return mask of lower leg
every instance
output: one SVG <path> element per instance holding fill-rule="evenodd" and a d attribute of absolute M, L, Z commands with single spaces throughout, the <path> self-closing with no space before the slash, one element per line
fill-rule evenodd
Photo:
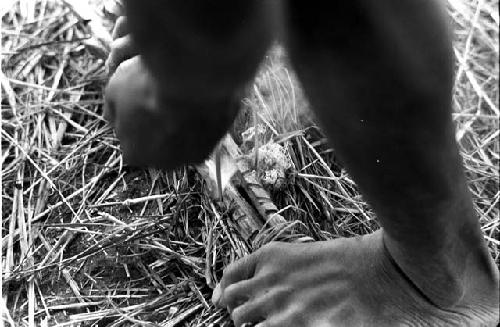
<path fill-rule="evenodd" d="M 439 6 L 432 1 L 397 0 L 387 1 L 315 2 L 306 4 L 298 0 L 292 0 L 287 4 L 286 19 L 287 41 L 292 61 L 312 105 L 333 145 L 349 172 L 354 177 L 365 197 L 374 208 L 384 228 L 386 245 L 390 253 L 404 272 L 421 291 L 438 306 L 448 308 L 466 301 L 482 301 L 483 295 L 497 303 L 498 272 L 487 252 L 466 186 L 454 136 L 454 131 L 451 116 L 452 64 L 449 38 Z"/>

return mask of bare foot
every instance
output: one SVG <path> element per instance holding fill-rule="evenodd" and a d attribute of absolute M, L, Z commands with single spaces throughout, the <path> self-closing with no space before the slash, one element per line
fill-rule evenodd
<path fill-rule="evenodd" d="M 383 244 L 383 231 L 379 230 L 373 234 L 354 238 L 304 244 L 272 243 L 228 266 L 220 283 L 214 292 L 212 300 L 218 307 L 227 307 L 236 326 L 241 326 L 245 323 L 257 323 L 257 327 L 298 326 L 318 327 L 326 326 L 494 326 L 498 316 L 495 306 L 498 299 L 490 299 L 490 303 L 474 306 L 458 304 L 451 310 L 442 310 L 425 298 L 400 271 L 390 257 Z"/>

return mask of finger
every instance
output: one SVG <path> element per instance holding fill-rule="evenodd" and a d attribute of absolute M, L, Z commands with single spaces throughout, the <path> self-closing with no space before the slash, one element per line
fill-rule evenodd
<path fill-rule="evenodd" d="M 292 305 L 283 305 L 284 301 L 280 301 L 282 306 L 278 309 L 268 309 L 265 319 L 255 326 L 264 327 L 292 326 L 331 326 L 331 324 L 326 323 L 320 323 L 316 320 L 312 321 L 306 321 L 302 311 L 301 310 L 301 303 L 296 303 Z M 278 302 L 274 296 L 271 301 L 264 307 L 273 306 Z"/>
<path fill-rule="evenodd" d="M 106 62 L 106 66 L 109 77 L 113 74 L 119 65 L 124 61 L 131 58 L 137 54 L 136 50 L 134 46 L 130 34 L 125 36 L 117 39 L 112 42 L 111 47 L 111 52 Z"/>
<path fill-rule="evenodd" d="M 238 327 L 242 326 L 248 323 L 257 323 L 262 321 L 265 319 L 263 310 L 262 303 L 251 301 L 253 302 L 247 302 L 237 307 L 233 310 L 231 314 L 231 318 L 235 326 Z"/>
<path fill-rule="evenodd" d="M 220 302 L 220 304 L 226 306 L 231 310 L 236 307 L 242 304 L 252 298 L 253 294 L 258 288 L 259 285 L 262 285 L 262 281 L 257 278 L 253 278 L 248 280 L 244 280 L 227 286 L 222 295 Z"/>
<path fill-rule="evenodd" d="M 128 21 L 126 16 L 121 16 L 117 18 L 112 34 L 112 39 L 115 40 L 115 39 L 120 38 L 128 34 L 129 34 L 128 23 Z"/>
<path fill-rule="evenodd" d="M 231 317 L 234 323 L 237 327 L 241 326 L 246 323 L 257 323 L 261 322 L 265 320 L 267 315 L 271 313 L 277 306 L 276 301 L 280 299 L 284 291 L 277 289 L 266 292 L 259 296 L 242 304 L 234 309 L 231 313 Z"/>
<path fill-rule="evenodd" d="M 228 286 L 237 282 L 248 279 L 252 277 L 254 273 L 258 255 L 257 256 L 255 252 L 242 258 L 226 267 L 224 270 L 223 276 L 220 282 L 220 295 L 222 295 L 227 287 Z M 221 296 L 213 299 L 214 304 L 220 305 Z"/>

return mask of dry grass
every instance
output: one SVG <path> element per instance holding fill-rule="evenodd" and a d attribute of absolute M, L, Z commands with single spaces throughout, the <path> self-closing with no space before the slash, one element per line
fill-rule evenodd
<path fill-rule="evenodd" d="M 202 326 L 229 324 L 226 314 L 210 305 L 211 289 L 207 286 L 220 278 L 222 269 L 228 263 L 270 240 L 305 234 L 317 240 L 368 233 L 377 228 L 373 213 L 360 196 L 354 183 L 336 161 L 320 131 L 308 120 L 307 104 L 279 48 L 271 52 L 257 78 L 252 92 L 244 101 L 245 110 L 235 129 L 239 132 L 256 123 L 265 127 L 258 143 L 276 142 L 287 148 L 296 169 L 283 188 L 271 192 L 276 203 L 290 223 L 282 228 L 265 231 L 250 244 L 239 235 L 231 220 L 231 210 L 210 199 L 199 176 L 189 167 L 170 173 L 149 169 L 134 169 L 122 164 L 118 142 L 101 117 L 102 93 L 106 80 L 103 64 L 81 42 L 89 35 L 86 26 L 58 1 L 24 0 L 10 8 L 7 1 L 1 2 L 2 18 L 2 132 L 2 254 L 4 317 L 11 326 Z M 454 104 L 457 133 L 474 201 L 491 254 L 499 262 L 499 193 L 498 172 L 499 159 L 498 26 L 498 0 L 448 0 L 450 14 L 455 30 L 455 49 L 457 68 Z"/>

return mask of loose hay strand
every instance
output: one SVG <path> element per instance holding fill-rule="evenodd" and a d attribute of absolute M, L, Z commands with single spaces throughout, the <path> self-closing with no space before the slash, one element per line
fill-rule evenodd
<path fill-rule="evenodd" d="M 117 140 L 102 118 L 102 91 L 107 79 L 99 48 L 108 44 L 106 33 L 94 24 L 95 12 L 78 17 L 60 1 L 0 1 L 2 49 L 1 93 L 2 187 L 2 243 L 2 273 L 1 323 L 11 326 L 45 325 L 50 326 L 136 325 L 153 326 L 208 326 L 212 324 L 228 324 L 228 315 L 210 304 L 211 288 L 220 278 L 224 265 L 272 240 L 321 240 L 369 233 L 378 227 L 374 214 L 360 195 L 354 183 L 339 163 L 320 130 L 311 121 L 307 102 L 281 48 L 276 46 L 270 51 L 245 101 L 240 126 L 235 127 L 236 138 L 255 123 L 243 114 L 251 111 L 263 130 L 254 146 L 278 143 L 290 157 L 295 168 L 281 190 L 268 186 L 282 223 L 262 228 L 253 238 L 240 235 L 237 222 L 232 220 L 234 208 L 214 201 L 199 174 L 189 166 L 170 173 L 136 169 L 123 165 Z M 457 66 L 453 102 L 458 141 L 475 207 L 491 254 L 499 264 L 499 176 L 498 9 L 498 0 L 448 0 L 448 7 L 455 38 L 453 46 Z M 258 149 L 241 145 L 242 156 L 258 153 Z M 256 177 L 266 169 L 259 164 Z M 80 20 L 92 17 L 88 24 Z"/>

